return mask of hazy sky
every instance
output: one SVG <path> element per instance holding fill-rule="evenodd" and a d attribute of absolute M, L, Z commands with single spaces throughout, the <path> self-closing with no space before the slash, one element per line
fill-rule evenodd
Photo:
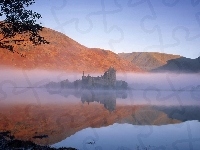
<path fill-rule="evenodd" d="M 40 21 L 42 22 L 43 26 L 48 27 L 63 33 L 82 44 L 88 47 L 94 47 L 112 50 L 113 52 L 117 53 L 122 52 L 153 51 L 176 54 L 182 55 L 189 58 L 197 58 L 200 54 L 200 0 L 58 0 L 36 0 L 36 3 L 30 8 L 38 12 L 44 17 Z"/>

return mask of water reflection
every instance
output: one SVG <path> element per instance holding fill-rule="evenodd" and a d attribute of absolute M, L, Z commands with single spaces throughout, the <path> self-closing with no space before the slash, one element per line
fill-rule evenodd
<path fill-rule="evenodd" d="M 171 118 L 179 120 L 182 122 L 194 120 L 196 120 L 200 121 L 200 107 L 198 106 L 194 106 L 195 105 L 191 106 L 173 106 L 169 107 L 163 106 L 154 106 L 154 108 L 165 113 Z"/>
<path fill-rule="evenodd" d="M 53 145 L 54 147 L 69 146 L 77 148 L 77 149 L 92 150 L 100 149 L 105 150 L 199 150 L 200 144 L 200 129 L 199 131 L 200 122 L 196 121 L 189 121 L 182 123 L 178 124 L 174 124 L 159 126 L 150 125 L 142 126 L 127 124 L 114 124 L 110 126 L 99 128 L 88 128 L 80 131 L 66 139 L 60 142 Z"/>
<path fill-rule="evenodd" d="M 105 108 L 111 112 L 115 110 L 116 108 L 116 93 L 111 91 L 100 91 L 84 90 L 81 95 L 81 99 L 82 103 L 86 103 L 85 102 L 89 105 L 89 103 L 93 102 L 97 102 L 104 105 Z"/>
<path fill-rule="evenodd" d="M 92 127 L 93 128 L 97 128 L 106 127 L 115 123 L 123 124 L 126 123 L 134 125 L 161 125 L 174 124 L 189 120 L 199 120 L 200 109 L 199 107 L 189 106 L 185 109 L 181 106 L 165 107 L 161 106 L 141 105 L 127 105 L 122 103 L 118 103 L 119 100 L 124 101 L 129 98 L 127 92 L 118 90 L 113 91 L 105 90 L 100 91 L 88 90 L 63 90 L 53 89 L 45 91 L 47 89 L 35 89 L 42 104 L 36 104 L 28 100 L 30 96 L 25 93 L 18 95 L 18 99 L 22 99 L 24 103 L 19 103 L 19 101 L 11 103 L 1 103 L 0 108 L 0 131 L 10 131 L 17 139 L 33 141 L 38 144 L 47 145 L 59 142 L 67 138 L 84 129 Z M 180 110 L 179 117 L 175 110 Z M 44 138 L 33 138 L 35 137 L 46 137 Z M 182 113 L 184 109 L 186 113 Z M 42 101 L 48 101 L 45 103 Z"/>
<path fill-rule="evenodd" d="M 190 75 L 160 74 L 132 74 L 125 76 L 122 73 L 120 80 L 126 80 L 132 89 L 128 91 L 107 91 L 77 90 L 62 88 L 31 88 L 34 87 L 39 87 L 45 84 L 42 79 L 48 79 L 50 81 L 60 82 L 62 77 L 66 79 L 69 75 L 63 76 L 53 73 L 38 73 L 38 70 L 29 73 L 20 70 L 17 74 L 6 72 L 3 76 L 1 71 L 0 78 L 2 87 L 0 90 L 0 131 L 10 131 L 17 139 L 34 141 L 36 144 L 49 145 L 57 143 L 66 139 L 67 145 L 59 145 L 62 146 L 70 146 L 68 143 L 77 142 L 73 145 L 82 144 L 98 149 L 99 145 L 103 150 L 106 145 L 112 144 L 119 149 L 126 147 L 130 149 L 134 148 L 137 149 L 137 144 L 141 146 L 141 140 L 145 143 L 144 147 L 150 145 L 165 146 L 170 143 L 162 142 L 171 140 L 176 143 L 187 138 L 189 134 L 195 139 L 199 138 L 199 122 L 192 123 L 184 122 L 188 120 L 200 120 L 200 109 L 199 104 L 200 96 L 199 92 L 200 86 L 199 74 Z M 87 141 L 91 136 L 96 138 L 96 145 L 88 144 L 94 141 Z M 71 80 L 73 81 L 80 78 L 72 73 Z M 199 149 L 200 142 L 193 140 Z M 28 76 L 32 84 L 27 83 Z M 125 147 L 117 147 L 117 143 Z M 165 147 L 162 149 L 173 149 L 170 147 Z M 98 134 L 91 134 L 96 130 Z M 179 130 L 182 126 L 186 128 Z M 13 86 L 22 88 L 12 88 Z M 178 149 L 183 149 L 186 147 L 182 147 Z M 129 148 L 128 144 L 132 144 Z M 113 147 L 108 149 L 114 149 Z"/>
<path fill-rule="evenodd" d="M 69 95 L 72 95 L 80 99 L 83 104 L 86 103 L 89 105 L 89 104 L 93 102 L 97 102 L 104 105 L 105 108 L 111 112 L 115 110 L 116 108 L 116 100 L 117 98 L 126 99 L 127 97 L 127 91 L 125 90 L 90 90 L 86 89 L 82 90 L 57 90 L 49 88 L 46 90 L 51 94 L 58 94 L 63 96 L 67 98 L 68 98 Z"/>

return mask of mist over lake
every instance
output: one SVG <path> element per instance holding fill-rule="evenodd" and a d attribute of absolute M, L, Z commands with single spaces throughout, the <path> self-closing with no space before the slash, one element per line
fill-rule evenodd
<path fill-rule="evenodd" d="M 200 82 L 199 78 L 200 74 L 188 74 L 190 73 L 185 74 L 165 73 L 145 73 L 141 74 L 137 73 L 117 73 L 117 79 L 126 81 L 128 84 L 128 88 L 127 92 L 128 96 L 128 100 L 120 100 L 120 102 L 131 102 L 129 103 L 139 102 L 137 103 L 143 102 L 147 104 L 151 104 L 151 102 L 164 103 L 166 105 L 176 104 L 180 105 L 181 104 L 190 104 L 188 103 L 198 104 L 199 100 L 198 101 L 199 96 L 198 92 L 200 89 Z M 30 87 L 39 87 L 53 81 L 54 82 L 60 82 L 67 79 L 72 82 L 73 81 L 81 79 L 83 73 L 67 73 L 63 71 L 58 71 L 36 70 L 38 69 L 32 70 L 20 70 L 2 69 L 0 75 L 1 95 L 7 91 L 14 91 L 13 94 L 15 93 L 18 95 L 17 93 L 26 94 L 26 92 L 23 92 L 23 88 Z M 60 87 L 54 90 L 61 91 L 61 92 L 65 90 Z M 96 76 L 101 75 L 100 73 L 92 74 L 92 76 Z M 14 87 L 21 87 L 22 89 L 11 89 Z"/>
<path fill-rule="evenodd" d="M 155 149 L 161 147 L 168 149 L 184 148 L 187 142 L 177 146 L 175 142 L 187 138 L 188 127 L 192 129 L 192 132 L 199 131 L 200 109 L 200 85 L 199 74 L 152 73 L 117 73 L 116 79 L 128 82 L 128 89 L 124 90 L 115 90 L 111 89 L 107 90 L 77 89 L 69 89 L 60 87 L 52 88 L 45 88 L 42 86 L 52 81 L 58 83 L 67 79 L 71 82 L 81 79 L 83 73 L 69 73 L 58 71 L 36 70 L 14 70 L 1 68 L 0 81 L 0 121 L 1 119 L 0 131 L 10 131 L 17 139 L 24 140 L 29 140 L 42 145 L 50 145 L 53 147 L 71 146 L 80 149 L 94 149 L 100 147 L 104 149 L 108 149 L 112 148 L 117 149 L 124 147 L 129 148 L 141 148 Z M 198 149 L 200 134 L 195 133 L 196 144 L 193 145 L 193 149 Z M 168 142 L 161 140 L 157 142 L 156 138 L 168 138 Z M 116 136 L 115 140 L 119 142 L 114 143 L 108 139 Z M 98 76 L 102 73 L 89 74 L 92 76 Z M 175 137 L 167 132 L 172 132 L 177 133 Z M 45 137 L 43 138 L 34 138 L 32 137 Z"/>

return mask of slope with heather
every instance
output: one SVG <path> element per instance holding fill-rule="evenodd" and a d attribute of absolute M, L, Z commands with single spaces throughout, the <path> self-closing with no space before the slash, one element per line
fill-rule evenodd
<path fill-rule="evenodd" d="M 116 71 L 137 72 L 141 72 L 141 69 L 135 65 L 121 58 L 116 54 L 108 50 L 99 49 L 95 48 L 88 48 L 82 45 L 63 34 L 53 30 L 45 28 L 39 33 L 51 44 L 44 44 L 37 46 L 33 46 L 30 42 L 25 34 L 22 36 L 18 35 L 12 39 L 5 39 L 8 43 L 13 45 L 15 52 L 13 53 L 6 49 L 0 48 L 0 62 L 1 66 L 13 67 L 18 68 L 29 69 L 33 69 L 40 68 L 38 69 L 56 70 L 60 70 L 70 72 L 78 72 L 82 71 L 93 72 L 101 72 L 107 70 L 111 66 L 115 67 Z M 15 41 L 23 39 L 24 41 L 21 42 Z"/>

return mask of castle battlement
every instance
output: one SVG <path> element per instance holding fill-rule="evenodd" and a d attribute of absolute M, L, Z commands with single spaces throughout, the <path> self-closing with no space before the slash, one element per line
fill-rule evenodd
<path fill-rule="evenodd" d="M 99 88 L 104 87 L 115 87 L 116 85 L 116 69 L 115 71 L 114 67 L 110 67 L 103 75 L 97 77 L 93 77 L 88 74 L 88 76 L 85 76 L 84 73 L 84 70 L 83 72 L 82 81 L 82 85 L 84 88 L 101 87 Z"/>

